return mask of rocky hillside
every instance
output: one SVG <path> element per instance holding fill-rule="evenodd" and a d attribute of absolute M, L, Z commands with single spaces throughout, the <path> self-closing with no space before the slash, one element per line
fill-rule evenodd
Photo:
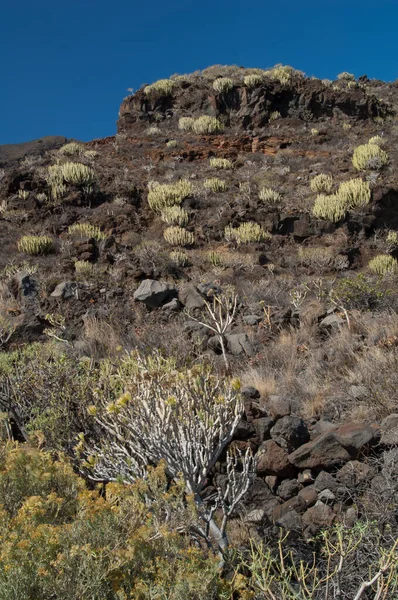
<path fill-rule="evenodd" d="M 240 379 L 246 401 L 246 415 L 233 443 L 258 453 L 257 482 L 247 503 L 248 519 L 261 525 L 266 518 L 285 527 L 314 533 L 320 526 L 332 523 L 340 513 L 356 520 L 359 500 L 370 509 L 372 497 L 392 475 L 390 467 L 396 452 L 397 375 L 398 179 L 397 85 L 343 73 L 336 81 L 309 78 L 286 66 L 267 71 L 217 66 L 185 76 L 175 76 L 144 87 L 122 101 L 116 136 L 84 144 L 57 138 L 0 148 L 0 345 L 7 353 L 31 342 L 53 341 L 75 353 L 98 360 L 135 347 L 145 352 L 155 349 L 177 358 L 179 366 L 208 361 L 219 374 L 227 373 Z M 213 305 L 231 320 L 221 337 L 209 311 Z"/>

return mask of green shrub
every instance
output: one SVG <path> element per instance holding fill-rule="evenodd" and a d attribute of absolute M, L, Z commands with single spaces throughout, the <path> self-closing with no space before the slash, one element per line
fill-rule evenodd
<path fill-rule="evenodd" d="M 281 118 L 281 113 L 278 111 L 275 111 L 271 112 L 269 117 L 269 121 L 272 122 Z"/>
<path fill-rule="evenodd" d="M 371 196 L 371 192 L 369 183 L 359 178 L 357 178 L 342 183 L 339 188 L 336 194 L 346 207 L 348 210 L 359 206 L 363 206 L 369 203 Z"/>
<path fill-rule="evenodd" d="M 263 201 L 264 202 L 271 204 L 276 205 L 280 202 L 282 196 L 279 192 L 271 188 L 269 188 L 263 187 L 259 192 L 259 199 Z"/>
<path fill-rule="evenodd" d="M 248 243 L 261 242 L 271 238 L 271 236 L 268 232 L 264 231 L 262 227 L 258 223 L 252 222 L 244 222 L 236 228 L 230 227 L 232 226 L 227 226 L 225 230 L 225 239 L 228 241 L 236 241 L 238 245 Z"/>
<path fill-rule="evenodd" d="M 2 542 L 0 549 L 0 600 L 149 600 L 168 598 L 175 600 L 215 600 L 223 590 L 227 594 L 227 587 L 219 572 L 218 559 L 210 552 L 193 544 L 189 535 L 181 534 L 178 529 L 189 531 L 190 523 L 197 517 L 191 498 L 186 496 L 181 482 L 168 483 L 164 464 L 150 471 L 146 480 L 139 480 L 132 485 L 108 484 L 103 498 L 97 489 L 90 491 L 61 455 L 54 461 L 49 453 L 16 444 L 10 444 L 0 449 L 0 488 L 1 492 L 0 523 Z"/>
<path fill-rule="evenodd" d="M 160 134 L 161 134 L 161 129 L 157 126 L 152 126 L 148 128 L 147 128 L 145 132 L 147 136 L 156 136 Z"/>
<path fill-rule="evenodd" d="M 222 253 L 212 250 L 207 253 L 206 257 L 208 261 L 214 267 L 220 267 L 224 266 L 224 262 L 223 258 Z"/>
<path fill-rule="evenodd" d="M 262 84 L 264 82 L 264 78 L 261 75 L 257 74 L 250 74 L 244 77 L 244 82 L 245 86 L 249 88 L 253 88 L 258 86 Z"/>
<path fill-rule="evenodd" d="M 234 86 L 233 80 L 227 77 L 220 77 L 213 82 L 213 89 L 218 93 L 225 93 L 231 90 Z"/>
<path fill-rule="evenodd" d="M 322 193 L 330 193 L 332 189 L 333 185 L 333 179 L 331 175 L 323 174 L 316 175 L 310 182 L 310 188 L 313 192 Z"/>
<path fill-rule="evenodd" d="M 155 186 L 152 186 L 148 193 L 148 202 L 151 209 L 160 212 L 167 207 L 181 204 L 184 199 L 192 194 L 192 185 L 187 179 L 182 179 L 177 182 L 170 184 L 159 184 Z"/>
<path fill-rule="evenodd" d="M 188 255 L 184 252 L 182 251 L 177 250 L 170 252 L 170 257 L 173 262 L 179 267 L 184 267 L 188 265 L 189 263 L 189 259 Z"/>
<path fill-rule="evenodd" d="M 337 75 L 337 79 L 340 81 L 355 81 L 355 75 L 352 74 L 347 72 L 343 72 Z"/>
<path fill-rule="evenodd" d="M 170 148 L 174 148 L 178 146 L 178 144 L 177 140 L 169 140 L 166 144 L 167 147 Z"/>
<path fill-rule="evenodd" d="M 170 245 L 175 246 L 189 246 L 194 244 L 195 239 L 194 234 L 190 232 L 183 228 L 176 226 L 171 226 L 164 231 L 164 238 Z"/>
<path fill-rule="evenodd" d="M 209 134 L 218 133 L 223 131 L 223 126 L 221 122 L 215 117 L 204 115 L 194 120 L 193 129 L 194 133 L 199 134 Z"/>
<path fill-rule="evenodd" d="M 381 310 L 389 305 L 394 295 L 391 291 L 382 286 L 382 280 L 373 281 L 371 277 L 361 273 L 352 277 L 338 280 L 335 287 L 332 291 L 332 295 L 338 299 L 339 303 L 348 309 L 363 310 Z"/>
<path fill-rule="evenodd" d="M 53 250 L 53 241 L 50 237 L 46 236 L 34 235 L 25 235 L 27 236 L 22 236 L 18 242 L 18 251 L 33 255 L 47 254 Z"/>
<path fill-rule="evenodd" d="M 389 247 L 394 248 L 398 246 L 398 233 L 397 231 L 389 230 L 386 237 L 386 242 Z"/>
<path fill-rule="evenodd" d="M 26 200 L 29 198 L 30 192 L 28 190 L 24 190 L 20 189 L 18 191 L 18 197 L 24 200 Z"/>
<path fill-rule="evenodd" d="M 179 120 L 179 128 L 185 131 L 191 131 L 197 134 L 209 134 L 218 133 L 223 131 L 223 125 L 216 117 L 212 117 L 207 115 L 203 115 L 195 119 L 191 117 L 181 117 Z"/>
<path fill-rule="evenodd" d="M 380 169 L 388 163 L 388 155 L 385 151 L 381 149 L 379 145 L 370 143 L 358 146 L 354 151 L 352 161 L 354 167 L 358 170 L 376 170 Z"/>
<path fill-rule="evenodd" d="M 67 187 L 65 183 L 61 165 L 52 165 L 48 167 L 47 177 L 46 177 L 48 185 L 49 185 L 53 202 L 60 200 L 67 190 Z"/>
<path fill-rule="evenodd" d="M 368 265 L 370 271 L 378 275 L 383 276 L 389 274 L 393 274 L 398 272 L 398 261 L 393 257 L 389 255 L 378 255 L 371 260 Z"/>
<path fill-rule="evenodd" d="M 378 135 L 371 137 L 368 142 L 368 144 L 374 144 L 379 146 L 383 146 L 384 145 L 386 141 L 385 138 L 382 137 Z"/>
<path fill-rule="evenodd" d="M 223 192 L 227 190 L 228 188 L 226 182 L 218 178 L 209 178 L 204 181 L 204 187 L 208 190 L 216 193 L 219 192 Z"/>
<path fill-rule="evenodd" d="M 88 186 L 92 184 L 95 180 L 95 171 L 91 168 L 81 163 L 65 162 L 61 167 L 61 171 L 63 178 L 65 181 L 74 185 L 84 186 Z"/>
<path fill-rule="evenodd" d="M 147 95 L 155 94 L 161 96 L 166 96 L 171 94 L 175 86 L 175 82 L 169 79 L 161 79 L 154 83 L 145 87 L 143 92 Z"/>
<path fill-rule="evenodd" d="M 351 130 L 352 127 L 350 123 L 344 122 L 343 125 L 343 129 L 344 131 L 348 131 Z"/>
<path fill-rule="evenodd" d="M 178 123 L 179 129 L 180 129 L 184 131 L 193 131 L 193 127 L 195 120 L 193 117 L 181 117 L 179 120 L 179 125 Z"/>
<path fill-rule="evenodd" d="M 93 278 L 96 272 L 96 268 L 94 264 L 93 264 L 88 261 L 81 260 L 77 260 L 74 264 L 77 277 L 84 280 Z"/>
<path fill-rule="evenodd" d="M 316 199 L 312 211 L 315 217 L 336 223 L 345 218 L 347 208 L 345 204 L 338 195 L 329 195 L 319 194 Z"/>
<path fill-rule="evenodd" d="M 277 81 L 283 85 L 287 85 L 291 80 L 293 73 L 301 74 L 301 72 L 294 69 L 290 66 L 286 65 L 277 65 L 270 70 L 263 73 L 268 77 L 272 79 Z"/>
<path fill-rule="evenodd" d="M 68 233 L 70 236 L 84 238 L 92 238 L 98 241 L 104 240 L 107 237 L 105 233 L 101 231 L 99 227 L 88 223 L 77 223 L 68 227 Z"/>
<path fill-rule="evenodd" d="M 300 246 L 298 252 L 300 260 L 303 265 L 307 267 L 313 268 L 322 272 L 327 270 L 333 268 L 335 263 L 335 257 L 334 253 L 332 249 L 327 247 L 304 247 Z"/>
<path fill-rule="evenodd" d="M 170 206 L 163 209 L 161 213 L 161 217 L 162 221 L 169 225 L 175 225 L 184 226 L 188 224 L 189 218 L 188 212 L 176 204 L 175 206 Z"/>
<path fill-rule="evenodd" d="M 315 137 L 319 135 L 319 130 L 316 128 L 311 128 L 310 132 L 313 137 Z"/>
<path fill-rule="evenodd" d="M 210 167 L 213 168 L 229 170 L 229 169 L 233 169 L 233 162 L 225 158 L 219 158 L 213 157 L 211 158 L 210 159 Z"/>
<path fill-rule="evenodd" d="M 58 151 L 59 154 L 69 156 L 80 156 L 84 154 L 85 152 L 85 148 L 81 144 L 74 142 L 70 142 L 61 147 Z"/>

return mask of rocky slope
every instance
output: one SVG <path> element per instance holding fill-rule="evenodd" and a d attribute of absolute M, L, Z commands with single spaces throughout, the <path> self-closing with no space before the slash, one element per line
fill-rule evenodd
<path fill-rule="evenodd" d="M 59 149 L 66 140 L 59 138 L 0 148 L 0 267 L 1 271 L 0 342 L 5 350 L 51 337 L 82 354 L 100 358 L 125 347 L 156 348 L 179 357 L 180 362 L 210 361 L 222 373 L 225 367 L 219 338 L 199 321 L 207 321 L 205 302 L 233 287 L 238 295 L 237 311 L 225 338 L 231 372 L 246 384 L 247 411 L 236 443 L 259 452 L 257 482 L 247 509 L 252 520 L 271 519 L 287 527 L 309 530 L 333 521 L 340 511 L 354 519 L 353 498 L 368 506 L 395 454 L 397 336 L 396 269 L 380 277 L 368 265 L 376 255 L 398 258 L 398 205 L 396 112 L 398 97 L 396 84 L 346 76 L 335 82 L 305 78 L 301 73 L 280 68 L 267 73 L 230 67 L 213 67 L 202 72 L 170 79 L 167 87 L 143 88 L 122 102 L 116 136 L 76 146 L 67 154 Z M 319 173 L 331 176 L 330 196 L 346 181 L 361 178 L 370 188 L 370 200 L 348 208 L 336 222 L 313 215 L 316 193 L 310 183 Z M 147 200 L 157 184 L 175 184 L 183 178 L 190 188 L 181 201 L 183 227 L 193 239 L 183 247 L 167 242 L 163 234 L 170 224 Z M 376 135 L 388 157 L 387 163 L 358 171 L 352 162 L 354 150 Z M 66 176 L 51 178 L 52 167 L 72 162 L 85 165 L 93 174 L 89 183 Z M 33 254 L 19 243 L 23 235 L 47 235 L 51 241 L 50 251 Z M 241 243 L 232 236 L 242 223 L 255 223 L 263 230 L 259 239 Z M 196 134 L 188 128 L 202 116 L 217 118 L 217 132 Z M 225 91 L 215 91 L 219 77 L 230 79 Z M 215 167 L 212 158 L 227 159 L 227 168 Z M 220 191 L 214 191 L 207 179 L 221 179 Z M 90 228 L 74 230 L 76 224 L 90 224 Z M 245 83 L 245 76 L 258 76 L 258 80 Z M 189 126 L 181 128 L 182 119 L 191 119 Z"/>

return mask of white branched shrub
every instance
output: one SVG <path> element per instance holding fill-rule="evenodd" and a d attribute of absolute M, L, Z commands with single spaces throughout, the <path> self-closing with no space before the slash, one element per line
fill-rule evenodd
<path fill-rule="evenodd" d="M 209 474 L 231 440 L 241 418 L 243 409 L 238 386 L 230 385 L 227 380 L 213 376 L 206 368 L 199 366 L 189 370 L 178 371 L 172 358 L 162 358 L 158 353 L 145 357 L 135 352 L 124 360 L 117 376 L 123 391 L 118 399 L 109 401 L 104 393 L 98 393 L 96 404 L 89 407 L 88 411 L 94 421 L 99 433 L 95 440 L 86 440 L 81 435 L 78 452 L 86 457 L 84 464 L 92 479 L 99 480 L 132 482 L 146 474 L 147 466 L 165 460 L 170 477 L 182 476 L 188 492 L 193 494 L 197 504 L 202 504 L 199 494 L 205 486 Z M 217 504 L 227 516 L 248 488 L 251 459 L 248 454 L 239 468 L 230 457 L 227 462 L 230 470 L 228 474 L 230 482 L 226 493 L 220 495 Z M 208 520 L 211 524 L 212 533 L 219 537 L 220 548 L 224 546 L 225 528 L 216 526 L 211 515 Z"/>

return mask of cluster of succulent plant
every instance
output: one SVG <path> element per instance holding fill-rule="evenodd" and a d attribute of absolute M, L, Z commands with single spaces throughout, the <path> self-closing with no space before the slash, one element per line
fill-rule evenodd
<path fill-rule="evenodd" d="M 27 200 L 30 194 L 28 190 L 20 189 L 18 191 L 18 197 L 24 200 Z"/>
<path fill-rule="evenodd" d="M 87 238 L 91 238 L 99 241 L 103 240 L 107 237 L 105 233 L 101 231 L 99 227 L 91 224 L 82 222 L 83 223 L 76 223 L 68 227 L 68 234 L 73 237 Z"/>
<path fill-rule="evenodd" d="M 177 267 L 186 267 L 189 263 L 189 257 L 184 251 L 178 250 L 174 250 L 170 252 L 170 259 L 174 262 Z"/>
<path fill-rule="evenodd" d="M 171 94 L 176 83 L 170 79 L 162 79 L 157 81 L 152 84 L 145 87 L 143 92 L 148 95 L 156 94 L 162 96 L 166 96 Z"/>
<path fill-rule="evenodd" d="M 355 75 L 352 74 L 348 72 L 343 72 L 337 75 L 337 80 L 346 82 L 350 81 L 354 82 L 355 80 Z"/>
<path fill-rule="evenodd" d="M 388 154 L 380 147 L 379 143 L 373 143 L 369 142 L 355 148 L 352 159 L 353 166 L 358 170 L 379 170 L 389 162 Z"/>
<path fill-rule="evenodd" d="M 219 192 L 223 192 L 227 190 L 228 188 L 227 184 L 225 181 L 218 178 L 209 178 L 204 181 L 204 187 L 208 190 L 215 193 Z"/>
<path fill-rule="evenodd" d="M 311 179 L 310 183 L 310 187 L 311 191 L 319 193 L 330 193 L 332 189 L 333 185 L 333 179 L 331 175 L 321 173 L 321 174 L 317 175 Z"/>
<path fill-rule="evenodd" d="M 264 72 L 265 75 L 271 79 L 277 81 L 283 85 L 287 85 L 291 80 L 293 74 L 304 75 L 301 71 L 296 70 L 292 67 L 288 65 L 277 65 L 269 70 Z"/>
<path fill-rule="evenodd" d="M 193 190 L 192 185 L 187 179 L 181 179 L 175 183 L 167 184 L 152 184 L 148 192 L 148 203 L 151 209 L 160 212 L 167 207 L 178 205 L 187 197 L 191 195 Z"/>
<path fill-rule="evenodd" d="M 390 274 L 394 274 L 398 272 L 398 261 L 393 257 L 389 255 L 378 255 L 369 262 L 368 266 L 370 271 L 380 276 L 384 276 Z"/>
<path fill-rule="evenodd" d="M 169 148 L 174 148 L 178 146 L 178 144 L 177 140 L 172 139 L 167 142 L 166 145 Z"/>
<path fill-rule="evenodd" d="M 233 88 L 234 84 L 232 79 L 228 77 L 221 77 L 216 79 L 213 83 L 213 89 L 218 93 L 225 93 L 229 91 Z"/>
<path fill-rule="evenodd" d="M 249 88 L 253 88 L 260 85 L 264 82 L 264 77 L 259 74 L 250 74 L 245 76 L 244 79 L 244 85 Z"/>
<path fill-rule="evenodd" d="M 67 162 L 61 165 L 61 171 L 63 178 L 66 182 L 74 185 L 83 186 L 88 186 L 95 182 L 95 171 L 90 167 L 81 163 Z"/>
<path fill-rule="evenodd" d="M 201 116 L 196 118 L 190 117 L 181 117 L 179 120 L 179 128 L 184 131 L 190 131 L 197 134 L 210 134 L 219 133 L 223 131 L 224 127 L 220 120 L 215 117 L 210 116 L 206 115 Z"/>
<path fill-rule="evenodd" d="M 313 213 L 316 217 L 331 221 L 335 223 L 341 221 L 345 216 L 347 211 L 358 207 L 367 205 L 370 201 L 371 197 L 371 190 L 368 182 L 364 181 L 360 178 L 357 178 L 341 183 L 336 193 L 331 195 L 319 194 L 316 199 L 313 208 Z"/>
<path fill-rule="evenodd" d="M 259 199 L 268 204 L 270 204 L 277 205 L 281 199 L 281 194 L 277 191 L 272 188 L 268 187 L 265 187 L 260 189 L 259 194 Z"/>
<path fill-rule="evenodd" d="M 236 229 L 231 226 L 227 226 L 225 229 L 225 239 L 228 241 L 235 241 L 238 245 L 248 243 L 258 243 L 266 240 L 271 238 L 271 235 L 262 228 L 258 223 L 254 222 L 242 222 Z"/>
<path fill-rule="evenodd" d="M 187 211 L 181 207 L 177 205 L 168 206 L 163 209 L 161 213 L 161 217 L 162 221 L 169 225 L 174 225 L 183 226 L 187 225 L 189 220 L 189 216 Z"/>
<path fill-rule="evenodd" d="M 346 216 L 347 207 L 338 195 L 331 195 L 319 194 L 316 199 L 312 211 L 315 217 L 330 221 L 336 223 L 342 220 Z"/>
<path fill-rule="evenodd" d="M 57 202 L 63 197 L 67 190 L 67 186 L 65 183 L 61 164 L 49 165 L 46 177 L 47 183 L 50 189 L 51 198 L 53 202 Z"/>
<path fill-rule="evenodd" d="M 170 245 L 175 246 L 181 246 L 181 247 L 193 245 L 195 240 L 194 234 L 183 228 L 178 226 L 172 226 L 167 228 L 164 232 L 164 238 Z"/>
<path fill-rule="evenodd" d="M 76 275 L 79 277 L 77 278 L 86 279 L 91 279 L 95 273 L 96 269 L 95 265 L 88 261 L 82 260 L 78 260 L 74 263 Z"/>
<path fill-rule="evenodd" d="M 80 156 L 84 154 L 85 150 L 84 146 L 78 143 L 74 142 L 70 142 L 61 147 L 58 151 L 58 155 L 59 154 L 67 156 Z"/>
<path fill-rule="evenodd" d="M 213 250 L 210 250 L 206 255 L 206 257 L 209 263 L 214 267 L 221 267 L 224 265 L 224 261 L 221 253 L 217 251 Z"/>
<path fill-rule="evenodd" d="M 229 170 L 229 169 L 233 169 L 233 163 L 229 159 L 223 158 L 212 157 L 211 159 L 210 157 L 210 167 L 213 168 Z"/>
<path fill-rule="evenodd" d="M 161 130 L 158 126 L 154 125 L 146 129 L 145 133 L 149 136 L 156 136 L 160 134 L 161 134 Z"/>
<path fill-rule="evenodd" d="M 49 236 L 33 235 L 27 235 L 21 237 L 18 242 L 18 250 L 27 254 L 34 255 L 46 254 L 50 252 L 53 248 L 53 240 Z"/>
<path fill-rule="evenodd" d="M 281 118 L 281 113 L 278 111 L 272 111 L 269 116 L 269 121 L 272 122 Z"/>

